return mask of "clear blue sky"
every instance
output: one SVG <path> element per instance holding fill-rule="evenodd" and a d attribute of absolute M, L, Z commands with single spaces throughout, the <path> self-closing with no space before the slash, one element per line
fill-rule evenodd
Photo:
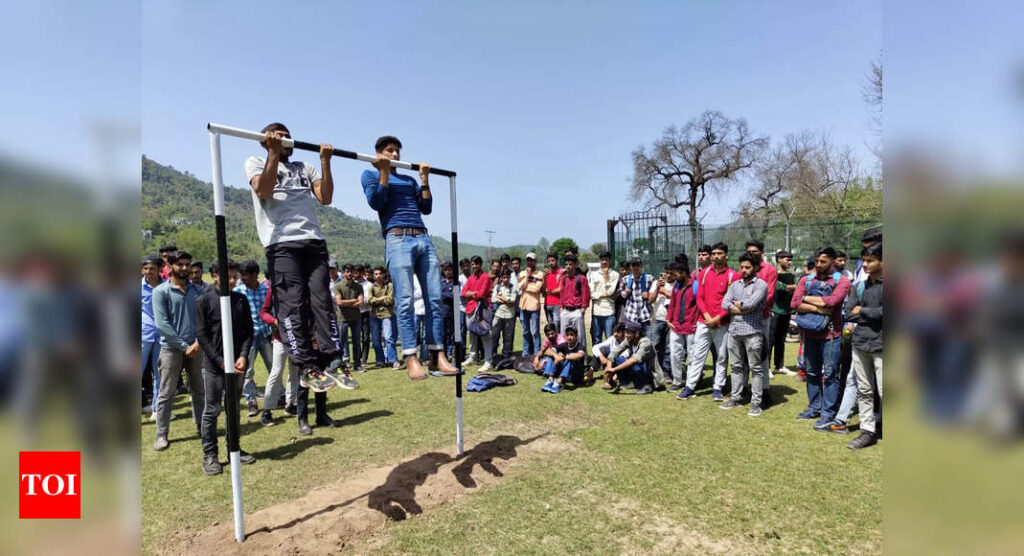
<path fill-rule="evenodd" d="M 208 179 L 210 164 L 204 125 L 208 120 L 257 130 L 274 119 L 285 122 L 296 137 L 369 153 L 380 134 L 398 135 L 404 143 L 403 158 L 458 170 L 461 240 L 486 244 L 486 229 L 496 230 L 496 246 L 570 236 L 586 247 L 605 238 L 605 220 L 630 207 L 626 197 L 633 149 L 658 137 L 667 124 L 684 122 L 708 108 L 747 118 L 753 130 L 776 137 L 803 129 L 825 129 L 866 155 L 867 112 L 859 96 L 866 70 L 881 48 L 881 9 L 879 3 L 761 2 L 701 3 L 653 2 L 630 6 L 620 2 L 522 2 L 512 6 L 488 2 L 411 3 L 301 2 L 267 10 L 251 2 L 152 2 L 143 7 L 143 152 L 154 159 Z M 334 166 L 336 189 L 334 205 L 350 214 L 374 219 L 357 182 L 365 164 L 339 160 Z M 225 182 L 243 186 L 242 160 L 261 149 L 253 142 L 224 139 Z M 449 233 L 448 194 L 443 188 L 427 225 L 435 235 Z M 727 220 L 739 198 L 728 196 L 707 202 L 708 222 Z"/>

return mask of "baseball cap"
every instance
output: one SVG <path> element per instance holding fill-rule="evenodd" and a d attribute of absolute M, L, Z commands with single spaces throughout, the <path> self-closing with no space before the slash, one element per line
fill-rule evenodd
<path fill-rule="evenodd" d="M 534 252 L 530 252 L 526 254 L 525 258 L 527 259 L 531 259 L 536 260 L 536 256 Z"/>
<path fill-rule="evenodd" d="M 329 268 L 338 269 L 338 262 L 335 260 L 330 260 L 329 263 Z"/>

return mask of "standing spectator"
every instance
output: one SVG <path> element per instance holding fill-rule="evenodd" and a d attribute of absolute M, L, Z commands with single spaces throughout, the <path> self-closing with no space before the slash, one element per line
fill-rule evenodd
<path fill-rule="evenodd" d="M 687 374 L 686 360 L 689 347 L 692 343 L 697 324 L 698 312 L 695 295 L 690 284 L 691 278 L 687 260 L 685 256 L 666 266 L 672 282 L 672 293 L 666 312 L 670 330 L 669 339 L 669 346 L 672 382 L 668 389 L 669 392 L 680 391 L 684 387 Z"/>
<path fill-rule="evenodd" d="M 503 359 L 511 357 L 515 330 L 515 297 L 511 280 L 511 270 L 504 270 L 499 273 L 499 281 L 492 291 L 491 301 L 496 304 L 494 323 L 492 331 L 493 352 L 497 352 L 499 336 L 502 340 L 501 355 Z M 492 366 L 497 366 L 497 356 L 495 361 L 491 361 Z"/>
<path fill-rule="evenodd" d="M 146 369 L 149 368 L 152 378 L 151 408 L 154 415 L 156 414 L 160 380 L 159 362 L 160 348 L 160 334 L 155 322 L 152 299 L 154 289 L 164 282 L 159 275 L 164 260 L 156 255 L 149 255 L 142 261 L 141 300 L 142 322 L 141 330 L 142 350 L 142 376 L 146 377 Z"/>
<path fill-rule="evenodd" d="M 348 334 L 350 330 L 352 334 L 351 352 L 352 356 L 352 363 L 358 373 L 367 371 L 361 364 L 362 359 L 361 346 L 361 328 L 362 322 L 359 308 L 363 302 L 363 290 L 362 285 L 356 282 L 353 265 L 346 263 L 343 267 L 343 280 L 335 288 L 335 303 L 340 308 L 341 322 L 339 337 L 342 343 L 348 343 Z"/>
<path fill-rule="evenodd" d="M 769 286 L 755 274 L 761 263 L 759 255 L 748 251 L 739 256 L 739 266 L 742 279 L 731 284 L 721 303 L 721 308 L 728 311 L 732 316 L 730 321 L 728 339 L 730 359 L 732 370 L 732 388 L 730 399 L 720 406 L 721 409 L 731 409 L 741 404 L 743 392 L 747 382 L 748 368 L 751 378 L 751 400 L 748 415 L 752 417 L 760 416 L 762 412 L 764 366 L 763 351 L 765 339 L 764 331 L 765 327 L 764 310 Z"/>
<path fill-rule="evenodd" d="M 153 291 L 152 299 L 154 320 L 160 335 L 160 349 L 159 362 L 160 382 L 156 410 L 156 437 L 153 450 L 162 451 L 168 447 L 169 423 L 180 370 L 184 368 L 187 374 L 193 414 L 198 433 L 200 419 L 203 409 L 204 397 L 201 348 L 196 339 L 195 327 L 196 303 L 203 291 L 187 279 L 192 256 L 184 251 L 174 251 L 166 256 L 171 268 L 170 280 L 159 285 Z"/>
<path fill-rule="evenodd" d="M 522 258 L 518 256 L 511 257 L 510 266 L 512 281 L 512 286 L 516 296 L 515 303 L 515 318 L 518 322 L 521 318 L 521 311 L 519 306 L 520 299 L 522 295 L 522 291 L 518 284 L 518 278 L 522 269 Z"/>
<path fill-rule="evenodd" d="M 561 308 L 560 289 L 559 284 L 563 269 L 558 266 L 558 255 L 553 252 L 547 253 L 547 268 L 544 273 L 544 291 L 546 292 L 545 303 L 545 314 L 546 322 L 554 325 L 559 329 L 560 321 L 560 312 Z"/>
<path fill-rule="evenodd" d="M 782 250 L 776 253 L 775 257 L 777 268 L 777 280 L 775 290 L 775 295 L 768 327 L 769 331 L 768 337 L 769 341 L 766 357 L 766 363 L 773 357 L 775 373 L 792 376 L 797 374 L 785 366 L 785 346 L 789 328 L 790 319 L 793 312 L 790 306 L 793 294 L 796 287 L 795 276 L 791 270 L 793 257 L 791 252 Z"/>
<path fill-rule="evenodd" d="M 758 263 L 755 267 L 755 275 L 765 282 L 768 288 L 764 305 L 763 316 L 766 326 L 762 327 L 764 338 L 762 345 L 763 360 L 760 365 L 763 372 L 762 384 L 763 388 L 762 408 L 768 408 L 772 403 L 770 388 L 771 369 L 769 359 L 769 353 L 767 347 L 770 342 L 769 335 L 770 331 L 768 324 L 770 320 L 772 307 L 774 302 L 775 291 L 778 275 L 774 265 L 766 261 L 764 255 L 764 244 L 760 240 L 752 239 L 746 242 L 746 252 L 757 256 Z"/>
<path fill-rule="evenodd" d="M 205 289 L 205 283 L 203 280 L 203 275 L 204 271 L 202 262 L 196 261 L 190 265 L 190 273 L 189 278 L 192 283 Z"/>
<path fill-rule="evenodd" d="M 850 289 L 850 280 L 832 270 L 836 252 L 832 247 L 824 247 L 814 253 L 815 269 L 813 274 L 802 277 L 797 285 L 791 305 L 798 313 L 814 313 L 825 316 L 829 322 L 824 330 L 803 329 L 804 353 L 806 364 L 806 383 L 809 406 L 797 416 L 801 419 L 817 419 L 814 428 L 820 431 L 829 431 L 836 415 L 839 398 L 839 383 L 838 370 L 843 326 L 842 305 Z"/>
<path fill-rule="evenodd" d="M 711 247 L 711 265 L 698 274 L 697 287 L 698 323 L 694 336 L 691 351 L 686 386 L 681 392 L 677 399 L 686 400 L 695 396 L 695 390 L 702 375 L 705 362 L 709 351 L 716 350 L 717 356 L 713 362 L 714 368 L 712 397 L 714 401 L 723 401 L 722 390 L 725 386 L 728 361 L 728 333 L 729 313 L 721 308 L 721 304 L 730 285 L 740 278 L 737 272 L 728 267 L 728 246 L 720 242 Z"/>
<path fill-rule="evenodd" d="M 441 262 L 442 279 L 441 286 L 442 310 L 442 316 L 444 320 L 443 333 L 443 342 L 445 351 L 450 359 L 454 357 L 454 348 L 455 344 L 454 331 L 454 307 L 455 279 L 453 266 L 450 260 L 445 260 Z"/>
<path fill-rule="evenodd" d="M 478 304 L 490 302 L 492 284 L 490 280 L 490 276 L 482 271 L 482 258 L 474 255 L 471 260 L 471 276 L 467 278 L 461 294 L 466 301 L 466 311 L 467 321 L 474 317 Z M 474 333 L 470 333 L 470 340 L 473 345 L 470 349 L 471 353 L 483 351 L 484 361 L 480 371 L 484 372 L 491 369 L 491 360 L 493 356 L 493 346 L 490 333 L 482 336 Z M 471 357 L 466 363 L 466 365 L 474 364 Z"/>
<path fill-rule="evenodd" d="M 249 302 L 253 333 L 251 340 L 251 351 L 247 355 L 248 367 L 245 373 L 245 378 L 242 393 L 247 402 L 248 416 L 253 417 L 258 416 L 257 389 L 254 378 L 254 370 L 257 353 L 262 358 L 265 366 L 268 371 L 273 367 L 273 350 L 270 327 L 260 319 L 259 314 L 266 297 L 269 286 L 267 282 L 259 282 L 258 277 L 260 269 L 258 263 L 254 260 L 247 260 L 240 265 L 241 273 L 241 280 L 233 290 L 245 295 Z"/>
<path fill-rule="evenodd" d="M 852 285 L 854 279 L 854 274 L 849 270 L 846 267 L 848 259 L 847 253 L 841 250 L 837 250 L 836 255 L 836 259 L 834 263 L 834 270 L 838 272 L 845 277 L 850 280 Z"/>
<path fill-rule="evenodd" d="M 882 243 L 878 242 L 862 250 L 861 255 L 862 267 L 867 274 L 867 279 L 857 283 L 846 302 L 844 316 L 856 325 L 852 332 L 853 356 L 853 368 L 856 375 L 858 411 L 860 415 L 860 435 L 846 446 L 855 450 L 871 446 L 877 442 L 882 408 L 883 374 L 883 317 L 884 303 L 883 280 L 883 254 Z M 876 396 L 879 402 L 876 408 L 875 400 Z"/>
<path fill-rule="evenodd" d="M 671 365 L 669 357 L 669 333 L 670 329 L 667 318 L 667 307 L 671 298 L 673 281 L 666 269 L 650 287 L 648 294 L 651 305 L 651 319 L 649 335 L 654 346 L 661 368 L 671 370 Z"/>
<path fill-rule="evenodd" d="M 204 408 L 202 413 L 200 433 L 203 456 L 202 467 L 206 475 L 217 475 L 223 471 L 218 457 L 217 423 L 225 393 L 225 380 L 235 380 L 240 387 L 248 367 L 247 356 L 251 356 L 251 345 L 254 332 L 249 299 L 235 288 L 230 294 L 229 301 L 233 340 L 234 359 L 226 362 L 223 357 L 222 315 L 219 295 L 215 292 L 205 292 L 196 302 L 196 336 L 206 361 L 203 372 L 204 386 Z M 239 279 L 240 264 L 229 260 L 227 267 L 229 289 L 234 288 Z M 256 460 L 252 455 L 240 450 L 240 463 L 251 464 Z"/>
<path fill-rule="evenodd" d="M 165 281 L 169 280 L 171 272 L 171 264 L 168 260 L 168 256 L 172 253 L 178 251 L 178 247 L 172 243 L 159 248 L 159 254 L 163 262 L 159 275 L 161 279 Z"/>
<path fill-rule="evenodd" d="M 589 282 L 592 298 L 592 344 L 596 345 L 611 336 L 616 317 L 615 310 L 619 280 L 619 273 L 611 269 L 611 252 L 603 252 L 600 257 L 600 270 L 590 275 Z"/>
<path fill-rule="evenodd" d="M 711 247 L 708 245 L 703 245 L 698 249 L 697 260 L 698 263 L 696 268 L 692 272 L 691 279 L 694 283 L 698 280 L 698 276 L 707 268 L 711 266 Z"/>
<path fill-rule="evenodd" d="M 629 262 L 631 273 L 625 277 L 620 292 L 620 296 L 625 299 L 623 315 L 624 320 L 635 322 L 641 326 L 640 336 L 646 336 L 651 319 L 650 300 L 649 290 L 656 281 L 651 275 L 644 273 L 642 260 L 634 256 Z"/>
<path fill-rule="evenodd" d="M 360 307 L 361 327 L 361 336 L 360 338 L 362 359 L 358 366 L 365 368 L 368 362 L 370 343 L 370 328 L 369 324 L 370 310 L 369 301 L 373 284 L 367 277 L 370 272 L 369 266 L 360 265 L 354 266 L 355 277 L 355 281 L 361 285 L 363 289 L 363 303 Z"/>
<path fill-rule="evenodd" d="M 461 291 L 463 291 L 466 281 L 471 274 L 471 265 L 468 258 L 464 258 L 459 261 L 459 274 L 458 289 L 460 300 L 460 313 L 457 315 L 460 320 L 460 337 L 462 348 L 468 352 L 464 355 L 471 361 L 473 358 L 473 353 L 468 351 L 467 338 L 468 333 L 466 323 L 466 299 L 462 297 Z M 482 353 L 478 358 L 483 358 Z M 453 303 L 454 301 L 454 292 L 453 294 Z M 464 357 L 464 364 L 466 363 Z"/>
<path fill-rule="evenodd" d="M 334 186 L 330 163 L 334 148 L 327 144 L 320 144 L 320 169 L 306 163 L 289 161 L 294 149 L 283 147 L 283 140 L 290 137 L 289 130 L 282 124 L 275 122 L 264 127 L 265 140 L 260 143 L 267 151 L 267 158 L 252 156 L 245 161 L 245 173 L 251 187 L 257 230 L 267 258 L 267 275 L 271 277 L 275 313 L 285 331 L 291 356 L 301 371 L 301 381 L 321 393 L 342 379 L 336 374 L 327 374 L 340 366 L 337 322 L 331 296 L 326 243 L 315 212 L 314 200 L 327 207 L 332 203 Z"/>
<path fill-rule="evenodd" d="M 389 365 L 397 369 L 400 365 L 397 360 L 396 340 L 393 334 L 394 314 L 394 300 L 393 287 L 388 279 L 386 267 L 378 267 L 373 270 L 374 281 L 369 298 L 370 312 L 370 326 L 377 367 L 382 368 Z"/>
<path fill-rule="evenodd" d="M 526 269 L 517 274 L 518 289 L 522 292 L 517 306 L 520 310 L 523 330 L 522 353 L 525 356 L 535 355 L 539 349 L 541 341 L 539 325 L 540 318 L 541 296 L 545 278 L 544 273 L 536 268 L 536 255 L 532 251 L 526 255 Z"/>
<path fill-rule="evenodd" d="M 627 300 L 618 293 L 622 291 L 627 279 L 630 274 L 630 264 L 628 260 L 623 260 L 620 264 L 618 273 L 619 275 L 619 281 L 616 286 L 615 305 L 615 322 L 624 322 L 623 313 L 626 301 Z"/>
<path fill-rule="evenodd" d="M 861 245 L 862 249 L 866 249 L 872 245 L 883 242 L 883 230 L 882 226 L 876 226 L 866 230 L 863 234 Z M 863 258 L 857 264 L 854 274 L 854 278 L 850 283 L 864 281 L 867 277 L 867 273 L 863 266 Z"/>
<path fill-rule="evenodd" d="M 340 277 L 338 262 L 332 259 L 328 264 L 329 278 L 329 282 L 332 293 L 336 284 L 341 280 L 341 275 Z"/>
<path fill-rule="evenodd" d="M 565 269 L 559 281 L 560 301 L 560 329 L 562 333 L 567 335 L 567 330 L 570 326 L 575 329 L 585 348 L 585 337 L 584 312 L 590 304 L 590 290 L 588 282 L 585 276 L 578 272 L 578 260 L 576 254 L 569 254 L 566 258 Z"/>
<path fill-rule="evenodd" d="M 414 316 L 415 314 L 414 326 L 417 342 L 419 346 L 419 360 L 427 363 L 429 356 L 425 340 L 424 342 L 426 324 L 425 318 L 426 312 L 426 307 L 423 295 L 423 290 L 417 278 L 412 281 L 414 287 L 413 298 Z M 439 376 L 444 375 L 438 371 L 432 374 Z M 442 338 L 443 336 L 443 322 L 442 324 Z"/>
<path fill-rule="evenodd" d="M 273 363 L 267 380 L 264 401 L 264 408 L 261 418 L 261 423 L 265 426 L 273 426 L 272 410 L 278 407 L 284 389 L 285 405 L 284 411 L 287 415 L 296 416 L 299 384 L 298 371 L 294 363 L 287 356 L 288 351 L 281 338 L 279 324 L 273 312 L 273 293 L 268 285 L 267 295 L 261 308 L 260 317 L 263 322 L 271 328 L 273 343 Z M 282 387 L 282 378 L 286 361 L 288 367 L 287 388 Z"/>

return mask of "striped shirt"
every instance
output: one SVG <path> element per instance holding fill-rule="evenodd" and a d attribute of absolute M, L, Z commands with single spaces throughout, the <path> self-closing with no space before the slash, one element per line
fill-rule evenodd
<path fill-rule="evenodd" d="M 260 311 L 267 296 L 269 287 L 268 282 L 264 281 L 259 283 L 256 289 L 251 289 L 242 282 L 238 283 L 233 291 L 245 294 L 249 302 L 251 316 L 253 321 L 254 333 L 253 339 L 254 344 L 261 339 L 269 339 L 271 336 L 271 329 L 260 317 Z"/>

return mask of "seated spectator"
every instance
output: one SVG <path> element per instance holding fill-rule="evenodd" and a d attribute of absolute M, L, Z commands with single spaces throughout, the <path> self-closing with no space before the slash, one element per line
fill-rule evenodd
<path fill-rule="evenodd" d="M 641 336 L 642 326 L 634 321 L 626 321 L 625 341 L 619 343 L 609 354 L 608 361 L 605 365 L 605 382 L 616 386 L 610 391 L 614 393 L 618 390 L 617 386 L 631 381 L 638 395 L 653 394 L 653 382 L 655 370 L 659 365 L 655 351 L 649 338 Z"/>
<path fill-rule="evenodd" d="M 617 323 L 613 328 L 613 332 L 608 338 L 592 347 L 592 357 L 590 363 L 587 368 L 585 379 L 586 383 L 592 379 L 594 369 L 604 369 L 607 364 L 611 362 L 609 358 L 612 349 L 622 342 L 625 336 L 626 326 L 622 323 Z M 605 381 L 601 389 L 608 390 L 613 388 L 609 381 Z"/>
<path fill-rule="evenodd" d="M 535 369 L 542 371 L 551 359 L 552 363 L 557 351 L 557 346 L 566 341 L 564 335 L 559 334 L 557 326 L 553 323 L 547 323 L 544 328 L 545 339 L 537 353 L 534 355 L 533 364 Z"/>
<path fill-rule="evenodd" d="M 541 391 L 557 394 L 562 391 L 567 379 L 574 384 L 578 385 L 583 382 L 583 366 L 585 355 L 585 346 L 580 342 L 577 330 L 572 327 L 567 327 L 564 335 L 565 341 L 558 343 L 554 350 L 554 355 L 546 360 L 542 371 L 547 380 Z"/>

